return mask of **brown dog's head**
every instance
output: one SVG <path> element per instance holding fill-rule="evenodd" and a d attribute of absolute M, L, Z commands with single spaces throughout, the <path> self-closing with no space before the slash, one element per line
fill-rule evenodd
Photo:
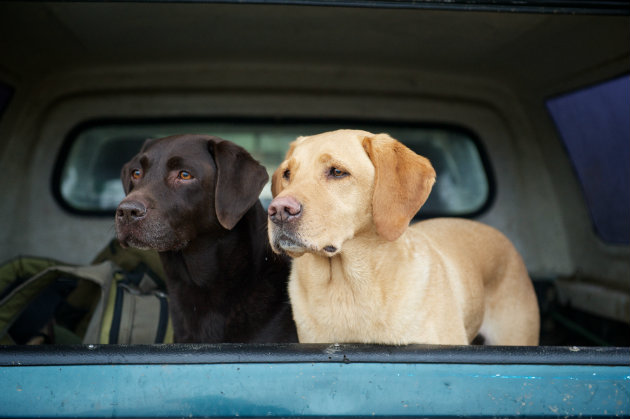
<path fill-rule="evenodd" d="M 217 137 L 202 135 L 182 135 L 153 140 L 147 140 L 139 153 L 122 168 L 121 177 L 126 195 L 116 210 L 116 232 L 121 245 L 161 251 L 180 250 L 200 234 L 232 229 L 246 212 L 254 205 L 268 177 L 266 170 L 241 147 Z"/>
<path fill-rule="evenodd" d="M 310 251 L 332 257 L 339 252 L 346 241 L 364 232 L 374 232 L 388 241 L 396 240 L 408 226 L 410 221 L 427 199 L 435 179 L 435 171 L 427 159 L 418 155 L 387 134 L 373 134 L 364 131 L 340 130 L 307 137 L 301 137 L 292 143 L 284 161 L 272 176 L 272 191 L 274 198 L 268 209 L 269 219 L 269 237 L 274 251 L 296 257 Z"/>

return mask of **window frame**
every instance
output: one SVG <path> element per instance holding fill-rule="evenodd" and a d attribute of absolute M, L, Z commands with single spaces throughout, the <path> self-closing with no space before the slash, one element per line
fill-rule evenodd
<path fill-rule="evenodd" d="M 277 125 L 320 125 L 325 126 L 336 125 L 348 127 L 379 126 L 395 128 L 442 129 L 467 137 L 476 149 L 487 181 L 488 192 L 485 202 L 475 210 L 465 213 L 452 214 L 428 212 L 422 210 L 414 217 L 414 221 L 438 217 L 455 217 L 473 219 L 488 211 L 495 202 L 496 194 L 496 182 L 493 168 L 485 147 L 479 136 L 472 130 L 459 124 L 411 121 L 367 120 L 358 119 L 314 118 L 224 117 L 187 117 L 183 118 L 173 117 L 161 118 L 157 117 L 135 118 L 95 118 L 78 123 L 68 132 L 56 157 L 51 178 L 51 189 L 55 202 L 65 211 L 73 215 L 89 217 L 111 217 L 115 211 L 99 210 L 87 210 L 74 207 L 63 197 L 61 190 L 61 181 L 65 162 L 68 158 L 74 143 L 84 130 L 100 126 L 113 125 L 187 124 L 205 123 L 210 124 L 240 124 Z"/>

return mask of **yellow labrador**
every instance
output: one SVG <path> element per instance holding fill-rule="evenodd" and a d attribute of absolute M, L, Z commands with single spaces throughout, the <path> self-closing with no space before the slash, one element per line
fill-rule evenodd
<path fill-rule="evenodd" d="M 274 173 L 272 183 L 273 200 L 269 208 L 269 238 L 274 250 L 294 257 L 289 284 L 289 291 L 300 342 L 356 342 L 394 344 L 422 343 L 437 344 L 468 344 L 480 333 L 488 345 L 537 345 L 540 321 L 536 296 L 522 259 L 508 239 L 495 229 L 477 222 L 460 219 L 435 219 L 421 222 L 409 227 L 409 222 L 426 200 L 435 180 L 435 172 L 429 162 L 386 134 L 375 135 L 364 131 L 340 130 L 307 137 L 301 137 L 292 143 L 285 160 Z"/>

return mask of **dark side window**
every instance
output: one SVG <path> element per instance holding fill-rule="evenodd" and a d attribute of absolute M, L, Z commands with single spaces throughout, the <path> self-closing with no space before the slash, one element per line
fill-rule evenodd
<path fill-rule="evenodd" d="M 580 181 L 596 232 L 606 242 L 613 244 L 630 244 L 630 76 L 624 76 L 604 83 L 550 99 L 547 104 Z"/>

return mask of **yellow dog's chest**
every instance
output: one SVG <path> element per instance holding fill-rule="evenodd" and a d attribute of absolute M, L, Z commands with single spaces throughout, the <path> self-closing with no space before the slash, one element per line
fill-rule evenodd
<path fill-rule="evenodd" d="M 376 342 L 402 344 L 405 336 L 418 335 L 423 322 L 413 314 L 415 310 L 406 310 L 398 304 L 391 301 L 394 296 L 385 293 L 378 287 L 373 284 L 361 283 L 360 279 L 349 279 L 345 276 L 335 275 L 332 269 L 319 270 L 312 267 L 302 266 L 307 273 L 300 275 L 300 268 L 294 270 L 289 285 L 289 292 L 293 306 L 294 318 L 298 327 L 300 342 Z"/>

